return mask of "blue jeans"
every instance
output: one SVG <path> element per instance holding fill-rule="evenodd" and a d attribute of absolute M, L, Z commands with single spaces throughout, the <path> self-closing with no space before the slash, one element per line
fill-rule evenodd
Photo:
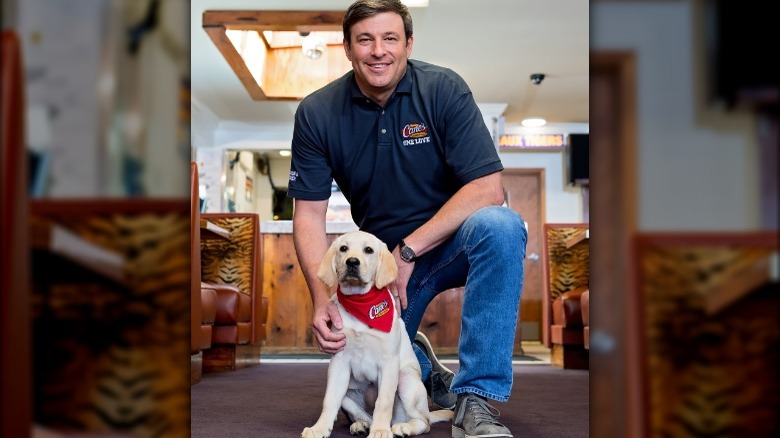
<path fill-rule="evenodd" d="M 523 268 L 528 232 L 520 215 L 507 207 L 485 207 L 471 215 L 453 236 L 417 260 L 407 287 L 408 306 L 401 313 L 410 338 L 414 339 L 426 308 L 436 295 L 448 289 L 465 285 L 462 308 L 461 331 L 458 348 L 459 356 L 459 368 L 449 391 L 457 394 L 469 392 L 498 401 L 508 401 L 513 381 L 512 355 L 524 273 Z M 431 375 L 431 362 L 417 345 L 413 345 L 422 369 L 424 381 Z"/>

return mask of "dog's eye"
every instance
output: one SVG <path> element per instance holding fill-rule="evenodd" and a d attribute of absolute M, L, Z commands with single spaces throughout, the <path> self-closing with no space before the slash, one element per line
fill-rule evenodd
<path fill-rule="evenodd" d="M 368 254 L 372 254 L 374 253 L 374 249 L 371 247 L 366 247 L 364 250 L 365 253 Z"/>
<path fill-rule="evenodd" d="M 346 245 L 342 245 L 341 247 L 340 245 L 339 251 L 343 253 L 343 252 L 347 252 L 348 248 Z"/>

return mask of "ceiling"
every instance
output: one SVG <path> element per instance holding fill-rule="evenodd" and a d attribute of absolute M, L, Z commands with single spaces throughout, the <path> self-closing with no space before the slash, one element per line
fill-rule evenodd
<path fill-rule="evenodd" d="M 544 117 L 551 123 L 589 123 L 589 2 L 577 0 L 431 0 L 427 8 L 410 8 L 414 23 L 414 45 L 411 57 L 451 68 L 460 74 L 470 86 L 477 102 L 482 104 L 507 103 L 504 115 L 507 124 L 517 124 L 527 116 Z M 352 0 L 191 0 L 191 88 L 193 101 L 209 109 L 221 121 L 291 123 L 297 102 L 253 101 L 231 68 L 202 28 L 201 19 L 204 10 L 345 10 Z M 540 85 L 533 85 L 529 77 L 535 73 L 544 73 L 546 77 Z"/>

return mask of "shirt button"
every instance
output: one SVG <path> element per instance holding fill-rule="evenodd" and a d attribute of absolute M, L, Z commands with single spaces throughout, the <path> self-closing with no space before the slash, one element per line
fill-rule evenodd
<path fill-rule="evenodd" d="M 384 129 L 381 129 L 382 134 L 385 134 L 386 133 L 386 129 L 382 128 Z"/>
<path fill-rule="evenodd" d="M 385 112 L 383 109 L 381 113 L 382 115 L 385 114 Z"/>

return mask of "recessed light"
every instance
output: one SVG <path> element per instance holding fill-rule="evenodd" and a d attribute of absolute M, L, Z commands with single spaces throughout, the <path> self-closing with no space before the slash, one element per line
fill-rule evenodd
<path fill-rule="evenodd" d="M 288 157 L 291 156 L 291 151 L 289 150 L 279 150 L 279 155 L 284 157 Z"/>
<path fill-rule="evenodd" d="M 529 127 L 536 127 L 543 126 L 546 124 L 546 120 L 543 118 L 539 118 L 536 117 L 532 118 L 527 118 L 521 121 L 522 126 Z"/>

